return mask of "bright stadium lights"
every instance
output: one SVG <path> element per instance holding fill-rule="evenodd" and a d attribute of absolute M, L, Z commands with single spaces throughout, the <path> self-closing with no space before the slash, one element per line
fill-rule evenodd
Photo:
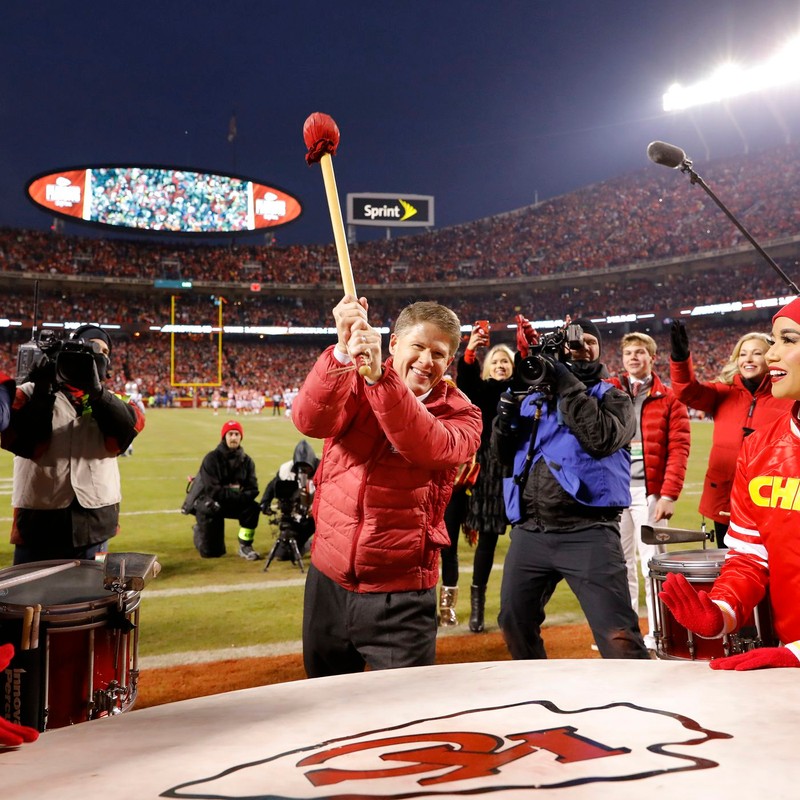
<path fill-rule="evenodd" d="M 663 96 L 663 111 L 677 111 L 700 105 L 712 103 L 739 96 L 793 83 L 800 82 L 800 36 L 789 42 L 769 59 L 762 64 L 747 68 L 731 63 L 722 65 L 707 79 L 690 86 L 685 87 L 678 83 L 673 84 Z"/>

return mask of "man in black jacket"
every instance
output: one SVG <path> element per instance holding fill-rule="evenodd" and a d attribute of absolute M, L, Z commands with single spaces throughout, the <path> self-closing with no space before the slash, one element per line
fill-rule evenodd
<path fill-rule="evenodd" d="M 194 481 L 199 483 L 190 494 L 196 499 L 183 510 L 196 514 L 197 522 L 194 528 L 194 544 L 203 559 L 221 557 L 226 551 L 224 540 L 224 519 L 235 519 L 239 521 L 238 544 L 238 555 L 248 560 L 258 560 L 261 556 L 253 548 L 254 537 L 259 518 L 260 508 L 256 501 L 258 486 L 254 462 L 242 449 L 243 429 L 239 421 L 229 420 L 222 427 L 220 444 L 205 456 L 199 472 Z"/>

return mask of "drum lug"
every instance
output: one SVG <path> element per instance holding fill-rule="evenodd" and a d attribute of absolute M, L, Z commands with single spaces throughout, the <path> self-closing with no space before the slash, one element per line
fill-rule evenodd
<path fill-rule="evenodd" d="M 95 691 L 92 700 L 89 718 L 94 719 L 108 715 L 116 715 L 123 712 L 128 706 L 137 693 L 138 675 L 138 669 L 130 674 L 130 682 L 127 686 L 123 686 L 117 681 L 111 681 L 105 689 Z"/>

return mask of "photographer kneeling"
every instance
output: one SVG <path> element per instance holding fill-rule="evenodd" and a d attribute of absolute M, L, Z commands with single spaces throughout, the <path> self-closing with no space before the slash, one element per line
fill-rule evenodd
<path fill-rule="evenodd" d="M 292 460 L 283 463 L 275 476 L 267 486 L 261 501 L 262 513 L 271 515 L 278 514 L 277 523 L 279 530 L 278 540 L 271 556 L 280 560 L 297 560 L 289 539 L 294 538 L 300 555 L 306 552 L 306 547 L 315 529 L 311 508 L 315 491 L 313 479 L 319 462 L 310 444 L 302 439 L 295 448 Z"/>
<path fill-rule="evenodd" d="M 504 481 L 505 510 L 512 525 L 511 541 L 504 565 L 498 621 L 513 659 L 541 659 L 547 657 L 541 634 L 546 605 L 560 580 L 565 579 L 581 605 L 603 658 L 649 658 L 627 588 L 626 567 L 620 540 L 619 522 L 622 509 L 630 504 L 630 456 L 627 447 L 635 433 L 633 406 L 628 395 L 602 380 L 608 375 L 600 360 L 600 332 L 589 319 L 580 318 L 572 325 L 539 337 L 523 319 L 519 325 L 527 327 L 530 356 L 522 351 L 515 372 L 531 388 L 523 394 L 503 393 L 493 425 L 491 445 L 496 456 L 512 473 Z"/>
<path fill-rule="evenodd" d="M 257 560 L 262 556 L 253 549 L 255 530 L 258 524 L 260 508 L 256 501 L 258 486 L 254 462 L 242 449 L 243 428 L 237 420 L 229 420 L 221 428 L 221 440 L 217 447 L 205 456 L 198 473 L 192 481 L 181 511 L 196 515 L 197 521 L 193 528 L 194 544 L 202 558 L 217 558 L 225 555 L 224 528 L 225 519 L 237 519 L 240 526 L 238 533 L 238 555 L 247 560 Z"/>
<path fill-rule="evenodd" d="M 107 332 L 94 325 L 82 325 L 65 341 L 51 339 L 25 345 L 20 355 L 16 391 L 8 428 L 2 433 L 2 448 L 14 453 L 12 500 L 14 513 L 11 537 L 15 564 L 54 559 L 92 559 L 118 531 L 121 484 L 116 457 L 125 451 L 144 426 L 144 416 L 136 406 L 125 402 L 104 387 L 112 344 Z"/>

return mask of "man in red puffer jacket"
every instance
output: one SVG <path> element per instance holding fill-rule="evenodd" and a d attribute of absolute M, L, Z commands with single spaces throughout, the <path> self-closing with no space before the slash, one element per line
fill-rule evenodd
<path fill-rule="evenodd" d="M 324 439 L 323 455 L 315 477 L 317 487 L 312 511 L 316 524 L 304 599 L 303 644 L 305 669 L 309 677 L 359 672 L 368 664 L 372 670 L 434 664 L 436 635 L 436 597 L 440 549 L 450 543 L 443 521 L 457 467 L 470 458 L 480 445 L 481 413 L 460 391 L 442 379 L 460 346 L 460 321 L 450 309 L 433 302 L 413 303 L 400 313 L 389 342 L 390 359 L 382 363 L 380 332 L 367 322 L 367 299 L 347 295 L 333 310 L 339 342 L 322 353 L 293 403 L 293 422 L 304 435 Z"/>
<path fill-rule="evenodd" d="M 611 383 L 627 392 L 634 403 L 637 432 L 631 443 L 631 506 L 622 513 L 620 532 L 627 567 L 629 588 L 633 609 L 639 614 L 639 584 L 637 562 L 637 550 L 644 582 L 649 629 L 644 638 L 647 649 L 655 650 L 654 626 L 655 618 L 651 583 L 649 579 L 649 560 L 665 550 L 663 546 L 645 544 L 641 537 L 641 525 L 663 523 L 672 517 L 675 503 L 683 487 L 690 449 L 691 435 L 687 408 L 661 381 L 652 369 L 656 353 L 656 343 L 648 334 L 631 333 L 624 336 L 621 343 L 624 372 L 620 377 L 611 379 Z"/>

